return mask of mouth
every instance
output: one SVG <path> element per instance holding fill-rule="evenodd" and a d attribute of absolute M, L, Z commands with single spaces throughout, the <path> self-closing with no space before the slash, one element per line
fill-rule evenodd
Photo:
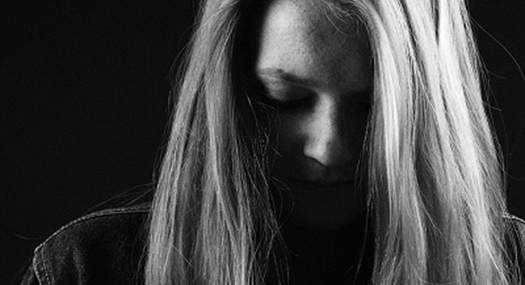
<path fill-rule="evenodd" d="M 354 183 L 354 180 L 332 181 L 305 180 L 290 178 L 287 180 L 289 180 L 293 187 L 293 190 L 313 192 L 324 192 L 329 191 L 348 190 L 352 188 Z"/>

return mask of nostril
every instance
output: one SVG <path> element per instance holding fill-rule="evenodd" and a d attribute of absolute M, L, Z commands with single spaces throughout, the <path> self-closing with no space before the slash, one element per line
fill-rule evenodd
<path fill-rule="evenodd" d="M 305 144 L 304 155 L 315 160 L 321 164 L 327 167 L 331 167 L 342 166 L 347 164 L 351 161 L 354 156 L 350 144 L 346 142 L 347 139 L 322 136 L 317 136 Z"/>

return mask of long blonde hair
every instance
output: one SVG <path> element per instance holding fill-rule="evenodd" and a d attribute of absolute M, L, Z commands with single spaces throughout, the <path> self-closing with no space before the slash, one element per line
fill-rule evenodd
<path fill-rule="evenodd" d="M 505 234 L 508 230 L 503 219 L 506 210 L 502 193 L 504 186 L 496 144 L 484 110 L 480 87 L 479 61 L 465 5 L 461 0 L 332 0 L 331 11 L 358 17 L 367 28 L 374 61 L 374 92 L 366 143 L 370 206 L 375 214 L 376 251 L 372 284 L 518 284 L 518 267 L 513 268 L 506 254 Z M 275 253 L 279 240 L 279 227 L 268 188 L 266 159 L 269 122 L 249 90 L 250 52 L 247 24 L 255 22 L 250 15 L 265 4 L 238 0 L 207 0 L 202 7 L 196 31 L 190 45 L 178 84 L 174 88 L 178 99 L 151 213 L 146 270 L 146 284 L 230 284 L 234 285 L 262 284 L 269 266 L 279 266 Z"/>

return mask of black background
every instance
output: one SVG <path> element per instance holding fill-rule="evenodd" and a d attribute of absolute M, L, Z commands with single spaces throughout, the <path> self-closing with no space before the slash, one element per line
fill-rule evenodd
<path fill-rule="evenodd" d="M 2 195 L 0 202 L 0 284 L 19 283 L 16 278 L 30 261 L 33 248 L 60 226 L 92 209 L 96 205 L 136 186 L 149 187 L 158 162 L 169 114 L 169 71 L 173 61 L 187 41 L 197 4 L 192 1 L 173 1 L 128 2 L 104 1 L 73 1 L 66 3 L 43 1 L 22 1 L 0 4 L 1 18 L 0 150 L 0 179 Z M 471 1 L 472 16 L 486 32 L 476 28 L 480 48 L 491 86 L 490 103 L 498 136 L 501 142 L 509 174 L 509 207 L 514 214 L 525 218 L 525 163 L 525 81 L 517 66 L 525 67 L 525 0 L 504 1 Z"/>

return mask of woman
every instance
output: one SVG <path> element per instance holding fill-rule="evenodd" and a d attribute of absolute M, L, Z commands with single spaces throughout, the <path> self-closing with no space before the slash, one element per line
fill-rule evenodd
<path fill-rule="evenodd" d="M 245 284 L 519 284 L 524 265 L 521 249 L 525 224 L 507 214 L 502 193 L 504 184 L 493 135 L 483 108 L 479 77 L 479 63 L 464 2 L 439 0 L 350 0 L 281 0 L 261 1 L 207 0 L 201 12 L 200 19 L 177 90 L 179 94 L 170 137 L 152 205 L 92 214 L 65 227 L 37 249 L 34 262 L 26 277 L 26 283 L 60 283 Z"/>

